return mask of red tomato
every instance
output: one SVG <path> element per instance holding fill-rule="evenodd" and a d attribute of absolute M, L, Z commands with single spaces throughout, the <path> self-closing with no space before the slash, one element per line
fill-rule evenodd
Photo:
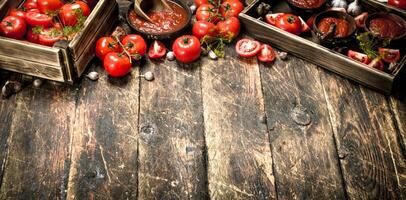
<path fill-rule="evenodd" d="M 388 63 L 396 63 L 400 58 L 400 51 L 396 49 L 379 48 L 379 53 L 382 60 Z"/>
<path fill-rule="evenodd" d="M 310 28 L 304 20 L 299 16 L 298 18 L 300 19 L 301 23 L 301 33 L 303 33 L 307 32 L 311 30 Z"/>
<path fill-rule="evenodd" d="M 369 64 L 371 61 L 367 55 L 362 53 L 350 50 L 349 50 L 347 54 L 348 57 L 352 59 L 360 62 L 365 64 Z"/>
<path fill-rule="evenodd" d="M 18 39 L 22 39 L 24 36 L 26 32 L 27 26 L 23 18 L 19 17 L 11 16 L 7 16 L 1 21 L 0 26 L 0 35 L 11 38 Z"/>
<path fill-rule="evenodd" d="M 363 13 L 359 15 L 354 18 L 356 23 L 356 26 L 359 28 L 363 28 L 365 25 L 365 21 L 368 16 L 368 13 L 367 12 L 363 12 Z"/>
<path fill-rule="evenodd" d="M 308 18 L 306 22 L 306 23 L 309 27 L 313 27 L 314 22 L 315 18 L 317 15 L 318 14 L 314 14 Z"/>
<path fill-rule="evenodd" d="M 132 55 L 137 55 L 141 57 L 145 55 L 146 54 L 147 46 L 145 41 L 142 36 L 133 34 L 130 34 L 123 38 L 122 43 L 125 49 Z"/>
<path fill-rule="evenodd" d="M 200 57 L 201 50 L 201 46 L 198 38 L 194 36 L 190 35 L 185 35 L 176 39 L 172 47 L 174 54 L 177 60 L 184 63 L 190 63 L 196 60 Z"/>
<path fill-rule="evenodd" d="M 217 29 L 218 29 L 220 35 L 227 40 L 231 41 L 232 40 L 236 37 L 237 37 L 240 31 L 240 26 L 241 26 L 239 21 L 238 18 L 234 17 L 230 17 L 224 21 L 220 21 L 217 25 Z"/>
<path fill-rule="evenodd" d="M 205 21 L 201 20 L 202 21 L 197 21 L 193 26 L 192 31 L 194 36 L 196 36 L 199 40 L 203 38 L 203 37 L 207 35 L 208 36 L 214 37 L 218 34 L 217 33 L 216 25 L 210 22 Z"/>
<path fill-rule="evenodd" d="M 50 27 L 53 25 L 53 21 L 52 17 L 49 16 L 45 14 L 43 14 L 36 12 L 32 11 L 28 11 L 26 14 L 26 20 L 28 24 L 34 27 L 35 26 Z"/>
<path fill-rule="evenodd" d="M 38 0 L 26 0 L 24 4 L 23 3 L 23 8 L 25 8 L 27 10 L 33 9 L 37 9 L 38 8 L 37 1 Z"/>
<path fill-rule="evenodd" d="M 48 14 L 53 13 L 60 9 L 64 4 L 59 0 L 37 0 L 37 3 L 39 11 L 44 14 Z"/>
<path fill-rule="evenodd" d="M 111 37 L 103 37 L 99 39 L 98 40 L 96 44 L 95 53 L 97 57 L 101 60 L 103 60 L 106 55 L 111 52 L 121 52 L 122 50 L 120 46 L 117 42 L 116 40 Z"/>
<path fill-rule="evenodd" d="M 117 78 L 122 77 L 126 75 L 130 72 L 132 66 L 129 57 L 121 53 L 113 52 L 109 52 L 105 57 L 103 61 L 103 64 L 104 68 L 110 76 Z"/>
<path fill-rule="evenodd" d="M 196 7 L 199 7 L 203 4 L 209 4 L 208 0 L 194 0 Z"/>
<path fill-rule="evenodd" d="M 270 62 L 274 61 L 276 56 L 274 51 L 272 47 L 270 45 L 264 44 L 260 46 L 260 52 L 258 53 L 257 58 L 262 62 Z"/>
<path fill-rule="evenodd" d="M 11 9 L 8 14 L 8 16 L 12 16 L 24 18 L 25 20 L 25 14 L 27 13 L 21 10 L 15 9 Z"/>
<path fill-rule="evenodd" d="M 81 1 L 76 1 L 75 3 L 71 4 L 64 4 L 59 12 L 59 16 L 62 22 L 65 26 L 75 26 L 77 23 L 79 17 L 82 16 L 89 16 L 90 14 L 90 9 L 88 5 L 85 2 Z"/>
<path fill-rule="evenodd" d="M 149 58 L 156 59 L 161 58 L 166 55 L 167 49 L 163 43 L 159 41 L 156 40 L 150 45 L 148 53 Z"/>
<path fill-rule="evenodd" d="M 38 37 L 38 43 L 42 45 L 48 46 L 52 46 L 57 42 L 64 39 L 63 34 L 61 29 L 58 29 L 53 27 L 51 28 L 44 29 Z"/>
<path fill-rule="evenodd" d="M 237 54 L 242 57 L 249 58 L 257 55 L 260 50 L 261 46 L 261 44 L 257 41 L 250 39 L 246 38 L 243 38 L 238 41 L 235 47 Z"/>
<path fill-rule="evenodd" d="M 388 5 L 389 5 L 402 9 L 406 9 L 406 0 L 388 0 Z"/>
<path fill-rule="evenodd" d="M 231 17 L 238 17 L 238 14 L 244 9 L 244 5 L 238 0 L 226 0 L 221 4 L 220 11 L 221 15 L 226 18 Z"/>
<path fill-rule="evenodd" d="M 37 43 L 38 45 L 39 41 L 39 34 L 37 34 L 33 33 L 33 29 L 29 29 L 26 36 L 27 41 L 34 43 Z"/>
<path fill-rule="evenodd" d="M 275 26 L 276 22 L 276 19 L 280 16 L 284 14 L 285 13 L 275 13 L 271 14 L 267 14 L 265 17 L 265 21 L 270 24 L 274 26 Z"/>
<path fill-rule="evenodd" d="M 298 35 L 301 33 L 302 27 L 302 23 L 300 19 L 296 16 L 291 14 L 284 14 L 282 15 L 277 17 L 275 24 L 275 26 L 281 29 L 294 34 Z"/>
<path fill-rule="evenodd" d="M 208 21 L 213 23 L 217 23 L 219 21 L 219 17 L 217 13 L 218 13 L 218 10 L 213 5 L 209 4 L 203 4 L 197 9 L 196 14 L 196 18 L 199 22 L 201 20 Z"/>
<path fill-rule="evenodd" d="M 370 67 L 383 71 L 384 69 L 384 65 L 381 59 L 381 57 L 380 59 L 379 57 L 374 59 L 367 65 Z"/>

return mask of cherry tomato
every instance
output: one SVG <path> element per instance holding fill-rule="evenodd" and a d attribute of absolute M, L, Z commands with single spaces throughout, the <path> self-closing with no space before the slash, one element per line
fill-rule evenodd
<path fill-rule="evenodd" d="M 270 45 L 264 44 L 260 46 L 260 51 L 257 56 L 260 61 L 263 62 L 270 62 L 274 61 L 276 56 L 274 51 L 272 47 Z"/>
<path fill-rule="evenodd" d="M 281 29 L 294 34 L 298 35 L 301 33 L 302 27 L 302 23 L 300 19 L 296 16 L 291 14 L 284 14 L 282 15 L 277 17 L 275 24 L 275 26 Z"/>
<path fill-rule="evenodd" d="M 111 52 L 121 52 L 122 50 L 120 46 L 117 42 L 116 40 L 111 37 L 103 37 L 97 40 L 96 46 L 95 53 L 97 57 L 101 60 L 103 60 L 106 55 Z"/>
<path fill-rule="evenodd" d="M 197 8 L 198 7 L 199 7 L 203 4 L 209 4 L 208 0 L 194 0 L 194 2 Z"/>
<path fill-rule="evenodd" d="M 59 16 L 62 22 L 65 26 L 74 26 L 77 24 L 78 18 L 81 16 L 89 16 L 90 12 L 90 8 L 89 7 L 85 2 L 81 1 L 76 1 L 75 3 L 71 4 L 64 4 L 59 12 Z"/>
<path fill-rule="evenodd" d="M 200 57 L 201 50 L 201 46 L 198 38 L 194 36 L 190 35 L 185 35 L 176 39 L 172 47 L 174 54 L 177 60 L 184 63 L 190 63 L 196 60 Z"/>
<path fill-rule="evenodd" d="M 384 69 L 384 65 L 381 58 L 378 58 L 380 57 L 374 59 L 367 65 L 370 67 L 383 71 Z"/>
<path fill-rule="evenodd" d="M 49 16 L 45 14 L 43 14 L 36 12 L 32 11 L 28 11 L 26 14 L 26 20 L 28 24 L 34 27 L 35 26 L 50 27 L 53 25 L 53 21 L 52 17 Z"/>
<path fill-rule="evenodd" d="M 38 45 L 39 41 L 39 34 L 34 33 L 32 28 L 28 30 L 26 37 L 27 41 L 34 43 L 37 43 Z"/>
<path fill-rule="evenodd" d="M 382 60 L 388 63 L 396 63 L 400 58 L 400 51 L 396 49 L 379 48 L 379 53 Z"/>
<path fill-rule="evenodd" d="M 8 14 L 8 16 L 12 16 L 24 18 L 25 19 L 26 12 L 23 11 L 18 9 L 11 9 Z"/>
<path fill-rule="evenodd" d="M 149 58 L 156 59 L 161 58 L 166 55 L 167 49 L 163 43 L 159 41 L 156 40 L 150 45 L 148 53 Z"/>
<path fill-rule="evenodd" d="M 243 38 L 238 41 L 235 47 L 237 54 L 242 57 L 249 58 L 255 56 L 259 53 L 261 46 L 261 44 L 257 41 L 251 39 L 245 38 Z"/>
<path fill-rule="evenodd" d="M 27 26 L 23 18 L 19 17 L 11 16 L 7 16 L 1 21 L 0 26 L 0 35 L 2 35 L 6 37 L 17 39 L 22 39 L 24 36 L 26 32 Z"/>
<path fill-rule="evenodd" d="M 147 46 L 146 42 L 145 41 L 142 36 L 133 34 L 130 34 L 123 38 L 122 43 L 125 49 L 132 55 L 137 55 L 141 57 L 145 55 L 146 54 Z"/>
<path fill-rule="evenodd" d="M 402 9 L 406 9 L 406 0 L 388 0 L 388 5 L 396 7 Z"/>
<path fill-rule="evenodd" d="M 215 37 L 217 34 L 217 30 L 216 25 L 210 22 L 204 21 L 205 20 L 201 20 L 199 21 L 198 21 L 194 24 L 192 29 L 193 35 L 197 37 L 199 40 L 203 38 L 204 36 L 208 36 Z"/>
<path fill-rule="evenodd" d="M 220 11 L 221 15 L 226 18 L 231 17 L 238 17 L 238 14 L 244 9 L 244 5 L 238 0 L 226 0 L 221 4 Z"/>
<path fill-rule="evenodd" d="M 64 39 L 63 34 L 61 29 L 56 29 L 58 28 L 50 27 L 52 28 L 48 28 L 44 29 L 38 37 L 38 43 L 42 45 L 48 46 L 52 46 L 57 42 Z"/>
<path fill-rule="evenodd" d="M 33 9 L 37 9 L 38 8 L 37 1 L 38 0 L 26 0 L 24 4 L 23 3 L 23 8 L 25 8 L 27 10 Z"/>
<path fill-rule="evenodd" d="M 213 5 L 209 4 L 203 4 L 197 9 L 196 14 L 196 18 L 198 21 L 201 20 L 208 21 L 213 23 L 217 23 L 220 20 L 218 15 L 216 13 L 219 11 Z"/>
<path fill-rule="evenodd" d="M 369 64 L 371 61 L 369 57 L 365 54 L 358 52 L 350 50 L 349 50 L 347 54 L 348 57 L 352 59 L 360 62 L 365 64 Z"/>
<path fill-rule="evenodd" d="M 365 27 L 365 21 L 368 16 L 368 13 L 367 12 L 363 12 L 363 13 L 359 15 L 354 18 L 356 23 L 356 25 L 358 28 L 362 28 Z"/>
<path fill-rule="evenodd" d="M 37 0 L 37 3 L 39 11 L 44 14 L 48 14 L 53 13 L 60 9 L 64 4 L 59 0 Z"/>
<path fill-rule="evenodd" d="M 126 75 L 130 72 L 132 66 L 130 60 L 130 58 L 124 54 L 115 52 L 109 52 L 105 57 L 103 61 L 103 64 L 104 68 L 111 77 L 113 77 L 117 78 L 122 77 Z"/>
<path fill-rule="evenodd" d="M 238 18 L 234 17 L 230 17 L 224 21 L 220 21 L 217 25 L 217 29 L 218 29 L 220 35 L 224 38 L 230 41 L 237 37 L 240 31 L 240 26 L 241 26 L 239 21 Z"/>

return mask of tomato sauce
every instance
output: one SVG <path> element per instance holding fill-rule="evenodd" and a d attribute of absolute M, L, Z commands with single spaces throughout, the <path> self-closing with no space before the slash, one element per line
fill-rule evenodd
<path fill-rule="evenodd" d="M 344 37 L 348 36 L 350 27 L 350 24 L 346 20 L 332 17 L 325 17 L 327 18 L 323 18 L 319 23 L 317 27 L 323 34 L 327 34 L 330 28 L 331 23 L 336 25 L 334 36 L 337 38 Z"/>
<path fill-rule="evenodd" d="M 404 29 L 401 25 L 390 19 L 386 18 L 375 18 L 377 19 L 372 19 L 369 24 L 369 28 L 371 31 L 373 33 L 383 38 L 394 38 L 403 34 L 405 30 Z"/>
<path fill-rule="evenodd" d="M 151 19 L 154 23 L 146 21 L 137 15 L 134 10 L 131 10 L 129 14 L 129 19 L 133 26 L 137 27 L 141 31 L 154 34 L 171 32 L 178 30 L 184 26 L 187 22 L 187 11 L 179 5 L 171 1 L 167 1 L 168 5 L 172 8 L 172 10 L 168 10 L 157 12 L 153 11 L 146 13 Z"/>
<path fill-rule="evenodd" d="M 325 2 L 325 0 L 289 0 L 290 3 L 295 6 L 300 8 L 309 9 L 313 9 L 321 7 Z"/>

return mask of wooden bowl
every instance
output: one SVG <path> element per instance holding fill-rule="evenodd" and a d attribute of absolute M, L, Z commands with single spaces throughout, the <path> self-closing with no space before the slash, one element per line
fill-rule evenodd
<path fill-rule="evenodd" d="M 406 35 L 406 21 L 402 18 L 395 14 L 389 13 L 375 13 L 370 15 L 366 18 L 364 26 L 366 31 L 371 33 L 377 37 L 381 39 L 389 39 L 392 41 L 398 41 L 404 39 Z M 393 21 L 403 28 L 403 34 L 397 36 L 393 38 L 385 38 L 380 36 L 376 34 L 372 31 L 370 29 L 370 21 L 377 18 L 383 18 L 388 19 Z"/>
<path fill-rule="evenodd" d="M 187 15 L 187 19 L 185 24 L 181 27 L 175 30 L 169 31 L 171 32 L 155 33 L 151 33 L 140 30 L 140 29 L 132 24 L 129 18 L 130 11 L 133 9 L 134 5 L 133 3 L 128 6 L 126 13 L 126 19 L 128 24 L 133 30 L 141 35 L 147 39 L 156 40 L 167 40 L 175 38 L 181 35 L 187 29 L 190 24 L 190 23 L 192 16 L 192 11 L 191 11 L 189 6 L 184 2 L 186 1 L 178 0 L 169 0 L 179 5 L 184 9 L 186 10 Z"/>
<path fill-rule="evenodd" d="M 325 11 L 320 13 L 315 17 L 313 25 L 312 35 L 314 40 L 318 43 L 327 46 L 341 46 L 347 44 L 353 40 L 356 30 L 356 23 L 354 18 L 348 14 L 343 12 L 331 10 L 327 11 Z M 318 27 L 319 22 L 326 17 L 330 17 L 342 19 L 346 20 L 349 24 L 350 25 L 348 33 L 345 37 L 339 37 L 325 38 L 324 35 L 325 35 Z"/>

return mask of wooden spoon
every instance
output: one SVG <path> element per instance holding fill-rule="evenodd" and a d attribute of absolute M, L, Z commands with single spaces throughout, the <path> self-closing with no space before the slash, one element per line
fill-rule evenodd
<path fill-rule="evenodd" d="M 152 23 L 154 23 L 148 16 L 144 11 L 145 10 L 149 10 L 157 12 L 165 10 L 172 10 L 171 8 L 166 1 L 167 0 L 134 0 L 134 9 L 137 15 Z"/>

